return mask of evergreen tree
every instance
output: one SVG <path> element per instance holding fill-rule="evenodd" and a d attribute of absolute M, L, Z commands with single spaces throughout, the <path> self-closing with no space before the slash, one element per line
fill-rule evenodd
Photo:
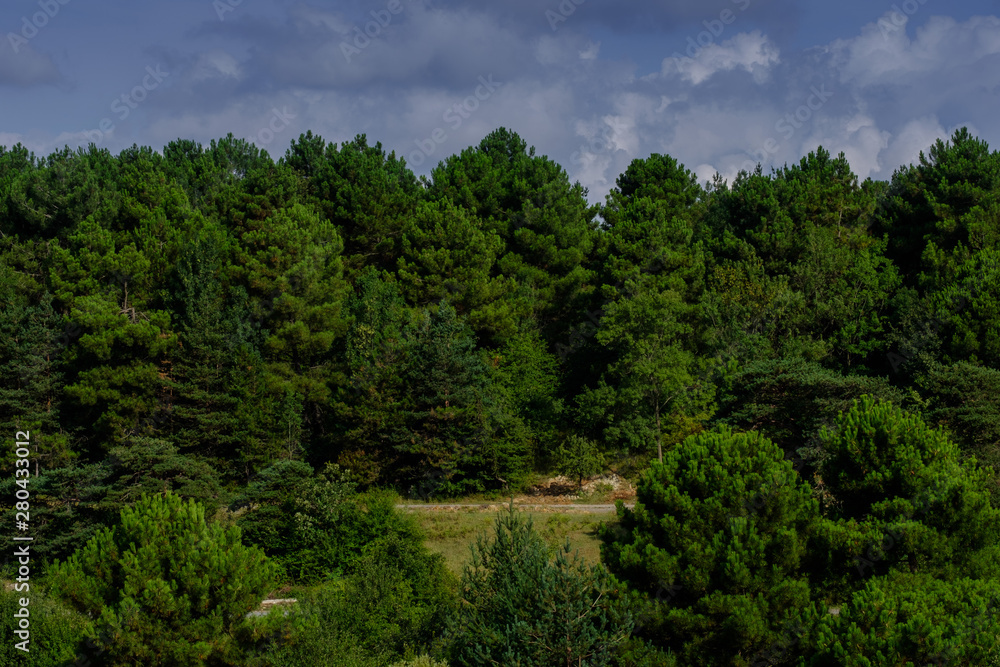
<path fill-rule="evenodd" d="M 401 237 L 404 226 L 414 211 L 421 194 L 420 184 L 401 158 L 397 158 L 394 152 L 386 154 L 380 142 L 370 147 L 364 134 L 340 146 L 328 144 L 320 137 L 308 132 L 292 143 L 282 161 L 306 179 L 309 199 L 317 204 L 324 217 L 333 223 L 344 240 L 345 273 L 351 278 L 368 265 L 384 270 L 393 270 L 402 250 Z"/>
<path fill-rule="evenodd" d="M 837 419 L 833 427 L 821 431 L 820 441 L 826 457 L 819 470 L 824 488 L 829 495 L 827 517 L 817 547 L 825 568 L 821 575 L 825 586 L 842 594 L 848 577 L 887 573 L 892 570 L 929 573 L 948 580 L 958 576 L 994 579 L 1000 572 L 1000 512 L 990 504 L 990 491 L 995 482 L 992 470 L 980 468 L 974 458 L 963 461 L 957 446 L 943 431 L 929 427 L 920 416 L 865 395 Z"/>
<path fill-rule="evenodd" d="M 492 274 L 516 281 L 546 339 L 552 344 L 564 336 L 576 313 L 585 309 L 592 291 L 593 272 L 587 265 L 597 241 L 596 207 L 587 205 L 586 190 L 578 183 L 571 184 L 564 169 L 544 156 L 537 156 L 517 134 L 505 128 L 499 128 L 483 139 L 479 144 L 445 160 L 433 170 L 426 195 L 432 200 L 448 200 L 470 212 L 481 223 L 484 234 L 497 234 L 504 244 Z"/>
<path fill-rule="evenodd" d="M 497 516 L 493 539 L 481 534 L 472 550 L 471 561 L 463 568 L 459 609 L 450 626 L 451 664 L 467 666 L 480 665 L 519 665 L 525 667 L 576 665 L 598 666 L 611 664 L 617 646 L 628 636 L 633 623 L 630 610 L 624 605 L 618 583 L 600 566 L 586 566 L 571 551 L 568 543 L 551 558 L 544 542 L 533 528 L 530 518 L 526 520 L 511 507 Z"/>
<path fill-rule="evenodd" d="M 122 510 L 120 525 L 103 530 L 66 561 L 54 566 L 53 591 L 96 620 L 97 641 L 112 662 L 170 666 L 205 665 L 236 659 L 240 648 L 232 636 L 248 612 L 256 606 L 275 582 L 276 570 L 259 549 L 242 547 L 239 528 L 206 523 L 202 506 L 170 494 L 142 497 L 135 507 Z"/>
<path fill-rule="evenodd" d="M 808 487 L 775 445 L 757 433 L 734 433 L 725 429 L 689 437 L 643 474 L 634 510 L 619 505 L 617 523 L 602 528 L 602 559 L 614 574 L 638 591 L 658 597 L 650 604 L 641 634 L 660 647 L 671 649 L 686 664 L 715 665 L 748 664 L 748 658 L 780 643 L 813 602 L 807 575 L 810 531 L 819 518 L 819 508 Z M 656 592 L 664 588 L 677 592 L 668 602 L 661 602 Z"/>

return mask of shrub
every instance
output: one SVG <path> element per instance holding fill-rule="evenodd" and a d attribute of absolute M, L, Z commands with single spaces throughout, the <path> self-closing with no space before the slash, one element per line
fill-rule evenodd
<path fill-rule="evenodd" d="M 55 563 L 51 577 L 54 592 L 70 602 L 77 610 L 95 619 L 96 642 L 112 662 L 180 667 L 207 664 L 239 653 L 232 634 L 243 621 L 245 614 L 259 604 L 275 581 L 276 569 L 258 548 L 246 548 L 241 544 L 239 528 L 206 523 L 203 506 L 170 494 L 142 497 L 133 508 L 123 509 L 119 525 L 101 531 L 64 563 Z"/>
<path fill-rule="evenodd" d="M 619 594 L 620 586 L 602 566 L 585 566 L 576 555 L 571 556 L 568 542 L 551 561 L 544 542 L 534 529 L 530 518 L 526 520 L 512 508 L 496 518 L 495 538 L 479 537 L 462 575 L 459 609 L 449 626 L 448 637 L 451 644 L 451 663 L 456 666 L 517 665 L 524 667 L 543 667 L 572 664 L 596 667 L 610 664 L 617 646 L 627 638 L 632 628 L 631 614 Z"/>
<path fill-rule="evenodd" d="M 653 463 L 640 480 L 636 505 L 632 511 L 619 505 L 619 522 L 602 527 L 602 556 L 609 569 L 634 589 L 651 596 L 637 635 L 677 654 L 684 664 L 729 665 L 739 656 L 754 656 L 781 644 L 800 612 L 811 605 L 811 591 L 805 575 L 809 530 L 819 518 L 818 505 L 807 486 L 776 445 L 757 433 L 735 433 L 727 429 L 691 436 L 665 455 L 663 464 Z"/>

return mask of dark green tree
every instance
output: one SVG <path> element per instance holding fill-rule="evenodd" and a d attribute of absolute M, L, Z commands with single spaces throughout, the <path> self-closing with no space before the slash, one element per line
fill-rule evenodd
<path fill-rule="evenodd" d="M 818 550 L 830 568 L 822 577 L 833 591 L 850 575 L 884 574 L 892 570 L 921 571 L 946 579 L 962 576 L 996 578 L 1000 552 L 1000 512 L 991 505 L 991 491 L 996 482 L 992 470 L 981 468 L 974 459 L 963 460 L 957 445 L 942 430 L 930 428 L 921 416 L 864 395 L 828 429 L 822 429 L 820 439 L 826 458 L 819 470 L 825 490 L 831 496 Z"/>
<path fill-rule="evenodd" d="M 918 164 L 901 167 L 894 174 L 877 220 L 877 233 L 888 233 L 890 241 L 889 254 L 902 270 L 909 286 L 945 286 L 955 278 L 955 271 L 975 253 L 1000 244 L 1000 233 L 995 222 L 1000 209 L 1000 156 L 963 127 L 955 131 L 949 141 L 937 140 L 925 155 L 921 151 Z"/>
<path fill-rule="evenodd" d="M 511 507 L 496 518 L 494 538 L 480 535 L 462 574 L 459 609 L 447 632 L 451 649 L 450 664 L 467 666 L 480 665 L 506 665 L 526 667 L 585 665 L 593 667 L 611 664 L 617 647 L 629 634 L 633 621 L 618 584 L 601 565 L 587 567 L 570 550 L 568 542 L 552 559 L 544 542 L 534 529 L 530 519 L 525 519 Z"/>
<path fill-rule="evenodd" d="M 749 665 L 754 657 L 781 643 L 813 602 L 807 575 L 810 530 L 819 519 L 819 507 L 807 485 L 776 445 L 757 433 L 735 433 L 725 429 L 689 437 L 643 474 L 634 510 L 619 505 L 617 522 L 602 528 L 602 559 L 613 573 L 636 590 L 655 597 L 645 614 L 642 635 L 658 646 L 671 649 L 686 664 L 715 665 Z M 661 601 L 658 591 L 665 589 L 676 592 L 668 601 Z"/>
<path fill-rule="evenodd" d="M 552 345 L 565 335 L 580 311 L 585 310 L 592 290 L 594 274 L 587 265 L 597 241 L 596 207 L 588 206 L 585 189 L 578 183 L 571 184 L 564 169 L 546 157 L 538 155 L 513 131 L 501 127 L 483 139 L 479 144 L 445 160 L 433 171 L 426 195 L 433 200 L 447 199 L 468 211 L 481 222 L 483 233 L 496 234 L 503 243 L 492 274 L 516 281 L 545 337 Z"/>
<path fill-rule="evenodd" d="M 386 154 L 379 142 L 370 147 L 364 134 L 339 146 L 334 143 L 328 144 L 320 137 L 308 132 L 292 143 L 282 161 L 306 179 L 308 197 L 337 228 L 344 241 L 345 273 L 351 278 L 368 265 L 391 271 L 402 251 L 401 238 L 404 225 L 413 213 L 421 194 L 420 184 L 401 158 L 397 158 L 394 152 Z"/>
<path fill-rule="evenodd" d="M 817 628 L 813 658 L 806 664 L 817 666 L 854 665 L 861 667 L 875 667 L 879 665 L 995 665 L 1000 651 L 1000 602 L 994 581 L 967 579 L 945 581 L 923 574 L 898 574 L 888 577 L 876 577 L 855 593 L 836 615 L 826 614 Z"/>

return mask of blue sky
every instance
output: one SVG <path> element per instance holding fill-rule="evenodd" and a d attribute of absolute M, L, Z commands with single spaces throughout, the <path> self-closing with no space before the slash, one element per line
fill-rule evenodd
<path fill-rule="evenodd" d="M 731 180 L 739 170 L 760 162 L 767 168 L 795 161 L 821 144 L 835 154 L 844 151 L 858 176 L 888 179 L 896 168 L 963 125 L 995 148 L 1000 142 L 1000 7 L 998 0 L 794 3 L 790 0 L 740 0 L 621 2 L 602 0 L 516 0 L 488 5 L 449 0 L 382 0 L 334 2 L 283 0 L 6 0 L 0 11 L 0 145 L 21 143 L 40 155 L 93 142 L 116 152 L 135 143 L 159 149 L 178 137 L 207 143 L 232 131 L 280 157 L 294 138 L 309 130 L 337 143 L 362 133 L 405 158 L 416 173 L 425 175 L 440 160 L 478 142 L 497 126 L 511 127 L 541 154 L 556 160 L 600 202 L 630 161 L 656 153 L 670 153 L 707 182 L 716 171 Z"/>

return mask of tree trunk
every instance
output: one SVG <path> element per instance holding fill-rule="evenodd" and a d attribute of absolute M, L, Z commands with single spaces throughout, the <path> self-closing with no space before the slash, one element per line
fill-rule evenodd
<path fill-rule="evenodd" d="M 659 464 L 663 463 L 662 453 L 661 430 L 660 425 L 659 402 L 657 397 L 655 408 L 656 425 L 657 433 L 657 442 Z"/>

